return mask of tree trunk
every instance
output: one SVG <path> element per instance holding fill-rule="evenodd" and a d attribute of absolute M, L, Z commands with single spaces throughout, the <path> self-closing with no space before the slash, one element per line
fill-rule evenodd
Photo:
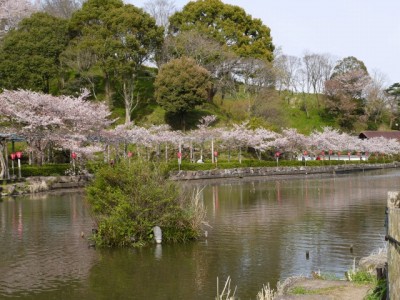
<path fill-rule="evenodd" d="M 112 95 L 112 91 L 110 79 L 108 75 L 109 74 L 105 74 L 105 100 L 108 105 L 108 106 L 110 109 L 110 111 L 113 107 Z"/>
<path fill-rule="evenodd" d="M 208 93 L 207 99 L 209 103 L 213 103 L 213 100 L 217 92 L 217 90 L 214 86 L 213 83 L 209 89 L 207 89 L 207 95 Z"/>
<path fill-rule="evenodd" d="M 6 166 L 3 154 L 4 146 L 2 142 L 0 142 L 0 179 L 4 179 L 5 178 L 6 170 Z"/>

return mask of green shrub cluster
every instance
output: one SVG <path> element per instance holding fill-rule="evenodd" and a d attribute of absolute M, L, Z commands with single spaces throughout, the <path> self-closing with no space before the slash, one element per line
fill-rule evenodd
<path fill-rule="evenodd" d="M 167 169 L 163 165 L 140 162 L 129 164 L 125 160 L 113 166 L 106 165 L 98 169 L 95 175 L 95 179 L 87 189 L 87 198 L 98 224 L 98 233 L 93 237 L 97 245 L 113 247 L 136 246 L 144 245 L 153 239 L 152 229 L 155 225 L 161 227 L 164 241 L 182 242 L 197 238 L 199 234 L 200 220 L 198 216 L 199 212 L 189 197 L 182 192 L 177 183 L 167 180 Z"/>
<path fill-rule="evenodd" d="M 22 177 L 39 176 L 61 176 L 65 175 L 65 172 L 72 166 L 69 164 L 48 164 L 40 166 L 36 165 L 22 165 L 21 168 L 21 173 Z M 16 176 L 18 174 L 18 170 L 16 167 L 14 171 Z"/>

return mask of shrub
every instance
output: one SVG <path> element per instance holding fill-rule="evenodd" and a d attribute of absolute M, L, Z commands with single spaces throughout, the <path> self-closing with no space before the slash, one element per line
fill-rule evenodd
<path fill-rule="evenodd" d="M 98 232 L 94 237 L 96 244 L 102 246 L 120 247 L 127 246 L 137 246 L 142 245 L 152 240 L 152 228 L 159 225 L 163 232 L 163 241 L 181 242 L 197 238 L 201 221 L 199 216 L 202 212 L 180 188 L 177 183 L 168 180 L 165 166 L 136 161 L 134 164 L 127 165 L 123 161 L 113 166 L 106 165 L 95 172 L 95 179 L 87 189 L 87 198 L 98 223 Z"/>
<path fill-rule="evenodd" d="M 66 170 L 72 166 L 69 164 L 49 164 L 47 165 L 41 165 L 43 166 L 34 165 L 28 166 L 30 165 L 22 165 L 21 169 L 21 173 L 22 177 L 39 176 L 60 176 L 65 175 Z M 18 173 L 18 169 L 16 167 L 15 169 L 15 175 L 19 174 Z"/>

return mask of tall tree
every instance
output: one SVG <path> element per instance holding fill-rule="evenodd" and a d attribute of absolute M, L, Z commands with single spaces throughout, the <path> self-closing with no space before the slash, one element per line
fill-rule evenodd
<path fill-rule="evenodd" d="M 391 129 L 393 127 L 393 123 L 400 115 L 400 83 L 398 82 L 394 83 L 388 87 L 385 91 L 386 94 L 388 98 L 388 104 L 391 114 L 390 125 Z M 396 129 L 399 130 L 398 123 L 397 124 Z"/>
<path fill-rule="evenodd" d="M 207 100 L 207 89 L 209 85 L 209 80 L 210 76 L 208 71 L 197 64 L 193 59 L 183 57 L 183 58 L 171 60 L 170 62 L 162 66 L 156 79 L 155 84 L 155 95 L 158 103 L 169 113 L 180 117 L 181 124 L 185 129 L 185 114 L 196 106 Z"/>
<path fill-rule="evenodd" d="M 337 76 L 342 75 L 351 71 L 360 71 L 366 73 L 364 74 L 368 74 L 368 72 L 367 68 L 363 62 L 355 57 L 351 56 L 344 58 L 336 63 L 332 73 L 331 78 L 332 79 Z"/>
<path fill-rule="evenodd" d="M 60 54 L 66 47 L 69 40 L 66 20 L 58 19 L 45 13 L 36 13 L 21 22 L 18 29 L 11 32 L 4 38 L 0 48 L 0 86 L 7 89 L 16 89 L 20 88 L 38 91 L 49 92 L 51 83 L 58 84 L 60 72 L 60 63 L 59 58 Z"/>
<path fill-rule="evenodd" d="M 356 121 L 365 118 L 366 101 L 365 92 L 367 87 L 370 83 L 371 79 L 363 62 L 353 57 L 347 57 L 339 61 L 338 61 L 334 68 L 330 79 L 325 82 L 326 107 L 329 113 L 338 117 L 341 126 L 346 129 L 352 129 Z"/>
<path fill-rule="evenodd" d="M 76 46 L 86 53 L 93 53 L 96 59 L 96 66 L 102 70 L 105 78 L 107 100 L 111 105 L 111 82 L 124 101 L 125 109 L 125 119 L 128 124 L 131 119 L 131 114 L 137 103 L 138 96 L 135 87 L 138 72 L 142 69 L 144 62 L 153 58 L 156 51 L 161 45 L 163 38 L 163 33 L 162 28 L 157 26 L 153 18 L 142 10 L 132 5 L 125 5 L 121 2 L 116 0 L 111 1 L 99 0 L 90 0 L 84 4 L 82 9 L 74 14 L 71 21 L 71 31 L 75 36 Z M 83 43 L 90 40 L 90 43 Z"/>
<path fill-rule="evenodd" d="M 150 14 L 156 21 L 157 25 L 164 28 L 164 31 L 166 35 L 168 30 L 169 24 L 169 17 L 177 10 L 173 1 L 165 0 L 150 0 L 144 3 L 144 10 Z"/>
<path fill-rule="evenodd" d="M 270 33 L 270 29 L 259 19 L 255 19 L 246 13 L 242 8 L 224 3 L 220 0 L 199 0 L 189 2 L 183 9 L 183 10 L 172 15 L 170 19 L 170 30 L 171 34 L 176 34 L 183 31 L 196 30 L 205 34 L 230 48 L 234 52 L 241 57 L 251 57 L 273 61 L 273 55 L 274 47 Z"/>
<path fill-rule="evenodd" d="M 220 90 L 223 98 L 226 93 L 234 91 L 235 87 L 235 84 L 233 76 L 234 69 L 238 66 L 239 58 L 238 56 L 215 40 L 197 31 L 193 30 L 191 31 L 184 31 L 176 35 L 167 36 L 164 42 L 160 62 L 165 63 L 172 59 L 184 57 L 191 57 L 200 65 L 209 71 L 211 76 L 212 82 L 208 90 L 208 100 L 210 103 L 218 90 Z"/>
<path fill-rule="evenodd" d="M 370 81 L 370 77 L 361 70 L 353 70 L 337 76 L 325 82 L 325 95 L 327 96 L 326 107 L 329 113 L 337 117 L 341 126 L 346 129 L 353 129 L 354 122 L 365 113 L 365 89 Z"/>
<path fill-rule="evenodd" d="M 274 60 L 274 66 L 276 71 L 277 81 L 277 88 L 279 91 L 286 90 L 292 91 L 297 91 L 298 87 L 297 86 L 297 77 L 299 76 L 299 72 L 302 65 L 301 59 L 299 57 L 287 55 L 283 54 L 278 56 Z"/>
<path fill-rule="evenodd" d="M 385 91 L 385 87 L 387 86 L 387 79 L 385 75 L 377 71 L 373 71 L 372 76 L 370 82 L 366 87 L 365 92 L 366 105 L 365 109 L 365 113 L 368 120 L 369 129 L 377 129 L 379 124 L 383 121 L 383 116 L 391 113 L 389 109 L 390 105 L 390 99 Z M 393 116 L 390 116 L 390 120 L 394 120 Z"/>
<path fill-rule="evenodd" d="M 326 54 L 306 53 L 303 57 L 303 64 L 305 72 L 308 87 L 308 90 L 312 90 L 316 97 L 318 108 L 320 104 L 318 94 L 322 93 L 325 81 L 329 79 L 329 75 L 331 74 L 333 66 L 332 60 L 330 56 Z"/>

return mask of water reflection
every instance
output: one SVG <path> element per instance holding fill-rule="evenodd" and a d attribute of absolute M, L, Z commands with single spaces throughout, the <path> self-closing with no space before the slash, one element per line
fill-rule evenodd
<path fill-rule="evenodd" d="M 398 190 L 400 170 L 390 170 L 322 178 L 309 178 L 291 179 L 280 177 L 269 180 L 265 178 L 234 180 L 215 182 L 191 182 L 188 188 L 197 190 L 206 206 L 210 225 L 208 237 L 185 245 L 154 245 L 141 249 L 96 250 L 88 249 L 86 240 L 79 237 L 82 231 L 88 236 L 93 225 L 80 192 L 34 198 L 17 198 L 0 203 L 0 232 L 2 243 L 0 251 L 0 298 L 6 296 L 20 296 L 29 299 L 175 299 L 215 299 L 217 276 L 222 283 L 227 276 L 231 276 L 233 285 L 238 285 L 237 295 L 242 299 L 254 299 L 257 292 L 266 282 L 274 283 L 292 275 L 308 274 L 316 270 L 341 276 L 351 265 L 354 257 L 359 258 L 382 246 L 384 211 L 387 190 Z"/>
<path fill-rule="evenodd" d="M 57 201 L 51 196 L 45 195 L 7 199 L 0 203 L 0 225 L 1 239 L 3 245 L 0 249 L 0 296 L 17 296 L 26 295 L 36 291 L 55 289 L 69 281 L 78 282 L 87 277 L 96 254 L 87 248 L 87 241 L 80 237 L 80 233 L 90 227 L 90 218 L 87 213 L 87 209 L 83 205 L 81 193 L 68 193 L 57 195 Z"/>

